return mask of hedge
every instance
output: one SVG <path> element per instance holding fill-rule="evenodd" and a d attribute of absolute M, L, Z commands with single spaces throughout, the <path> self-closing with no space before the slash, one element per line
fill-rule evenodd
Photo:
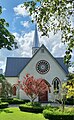
<path fill-rule="evenodd" d="M 21 111 L 27 112 L 38 113 L 42 113 L 44 108 L 42 107 L 30 106 L 24 105 L 20 105 L 19 108 Z"/>
<path fill-rule="evenodd" d="M 6 102 L 3 103 L 2 101 L 0 104 L 0 109 L 7 108 L 9 104 Z"/>
<path fill-rule="evenodd" d="M 67 98 L 66 102 L 65 103 L 65 104 L 70 105 L 74 105 L 74 97 L 72 98 Z"/>
<path fill-rule="evenodd" d="M 16 98 L 11 98 L 7 99 L 1 99 L 1 101 L 6 102 L 8 102 L 10 104 L 24 104 L 28 102 L 30 102 L 30 100 L 26 99 L 25 100 L 21 100 Z"/>
<path fill-rule="evenodd" d="M 31 106 L 36 107 L 41 107 L 41 103 L 39 102 L 29 102 L 24 104 L 27 106 Z"/>
<path fill-rule="evenodd" d="M 43 116 L 47 119 L 52 120 L 73 120 L 74 116 L 74 115 L 48 115 L 46 114 Z"/>
<path fill-rule="evenodd" d="M 45 109 L 43 112 L 43 114 L 46 119 L 53 120 L 73 120 L 74 116 L 74 111 L 73 113 L 74 109 L 71 113 L 71 111 L 67 111 L 63 112 L 59 109 L 55 110 L 55 108 L 51 109 L 53 110 L 49 109 Z"/>

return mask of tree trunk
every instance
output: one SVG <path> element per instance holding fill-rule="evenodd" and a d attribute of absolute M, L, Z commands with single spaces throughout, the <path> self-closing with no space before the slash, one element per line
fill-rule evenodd
<path fill-rule="evenodd" d="M 65 104 L 65 95 L 63 95 L 62 104 L 62 112 L 64 112 Z"/>

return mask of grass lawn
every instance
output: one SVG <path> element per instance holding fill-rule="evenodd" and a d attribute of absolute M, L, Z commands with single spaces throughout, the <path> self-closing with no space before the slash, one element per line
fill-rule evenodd
<path fill-rule="evenodd" d="M 46 120 L 43 116 L 43 115 L 39 113 L 39 114 L 30 113 L 26 112 L 22 112 L 18 109 L 20 108 L 5 108 L 7 109 L 0 110 L 0 120 Z"/>

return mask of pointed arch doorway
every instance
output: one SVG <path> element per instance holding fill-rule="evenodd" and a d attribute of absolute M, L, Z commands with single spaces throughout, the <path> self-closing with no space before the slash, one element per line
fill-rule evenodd
<path fill-rule="evenodd" d="M 51 93 L 50 89 L 51 85 L 44 79 L 43 80 L 48 86 L 49 90 L 48 91 L 44 91 L 44 93 L 41 93 L 38 97 L 38 101 L 41 102 L 48 102 L 48 93 Z"/>

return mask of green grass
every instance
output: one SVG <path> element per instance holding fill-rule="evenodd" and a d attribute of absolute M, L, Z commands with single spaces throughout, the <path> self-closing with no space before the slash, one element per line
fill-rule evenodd
<path fill-rule="evenodd" d="M 5 108 L 7 109 L 0 110 L 0 120 L 46 120 L 43 116 L 43 115 L 39 113 L 39 114 L 30 113 L 26 112 L 22 112 L 18 109 L 20 108 Z"/>

